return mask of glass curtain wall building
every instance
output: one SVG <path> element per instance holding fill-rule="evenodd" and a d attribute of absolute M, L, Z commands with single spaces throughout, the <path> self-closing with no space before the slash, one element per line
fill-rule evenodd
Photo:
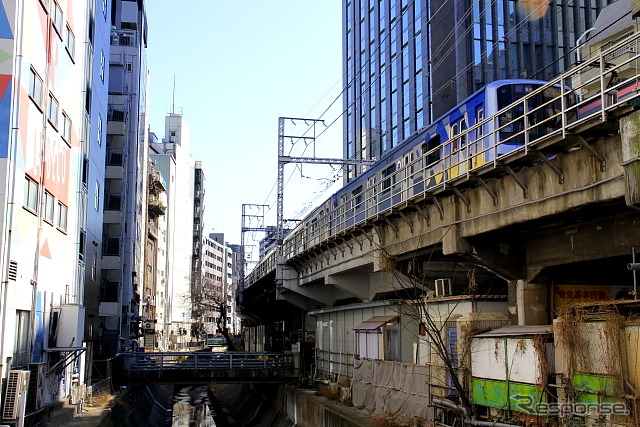
<path fill-rule="evenodd" d="M 343 0 L 344 154 L 347 158 L 379 159 L 384 153 L 417 130 L 433 121 L 487 83 L 500 79 L 521 78 L 550 79 L 571 66 L 576 60 L 574 48 L 581 35 L 592 26 L 600 10 L 613 0 L 519 0 Z M 349 181 L 362 171 L 363 166 L 349 166 L 344 181 Z"/>

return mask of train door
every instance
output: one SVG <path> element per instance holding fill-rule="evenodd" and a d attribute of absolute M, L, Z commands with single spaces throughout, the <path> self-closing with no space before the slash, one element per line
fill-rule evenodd
<path fill-rule="evenodd" d="M 353 209 L 354 221 L 356 224 L 364 220 L 364 201 L 363 186 L 361 185 L 352 191 L 352 197 Z"/>
<path fill-rule="evenodd" d="M 443 171 L 441 159 L 441 151 L 442 151 L 440 134 L 436 134 L 422 145 L 422 154 L 424 166 L 424 179 L 426 182 L 425 189 L 428 189 L 442 182 L 443 175 Z"/>
<path fill-rule="evenodd" d="M 484 129 L 487 124 L 481 124 L 475 128 L 475 132 L 471 134 L 475 137 L 470 139 L 468 146 L 468 160 L 469 169 L 479 166 L 484 163 L 485 141 L 484 135 L 485 135 Z M 477 106 L 475 114 L 476 125 L 484 120 L 484 110 L 483 106 Z"/>
<path fill-rule="evenodd" d="M 415 150 L 415 158 L 409 166 L 409 172 L 408 170 L 409 177 L 407 181 L 407 185 L 409 186 L 408 192 L 410 198 L 424 191 L 424 177 L 423 171 L 424 159 L 421 155 L 420 150 Z M 414 156 L 414 152 L 412 150 L 412 156 Z"/>
<path fill-rule="evenodd" d="M 344 194 L 340 198 L 338 206 L 339 217 L 338 218 L 338 232 L 344 231 L 346 227 L 347 209 L 348 195 Z"/>
<path fill-rule="evenodd" d="M 392 206 L 399 204 L 402 200 L 403 187 L 404 183 L 404 176 L 405 170 L 403 167 L 403 159 L 396 161 L 396 166 L 395 171 L 393 175 L 392 190 Z"/>
<path fill-rule="evenodd" d="M 367 212 L 366 215 L 367 218 L 371 218 L 373 216 L 377 213 L 377 193 L 378 191 L 376 183 L 376 177 L 375 175 L 367 179 L 366 199 L 365 202 Z"/>
<path fill-rule="evenodd" d="M 464 117 L 451 124 L 450 129 L 450 137 L 449 142 L 450 146 L 449 151 L 449 158 L 445 163 L 447 166 L 447 174 L 449 178 L 454 178 L 467 171 L 466 162 L 466 156 L 467 134 L 466 136 L 467 124 L 466 120 Z"/>
<path fill-rule="evenodd" d="M 337 208 L 338 210 L 338 199 L 336 193 L 331 197 L 330 202 L 329 211 L 330 209 L 329 216 L 329 235 L 332 236 L 335 234 L 336 218 L 338 213 Z"/>
<path fill-rule="evenodd" d="M 390 207 L 391 205 L 391 188 L 395 181 L 396 177 L 395 174 L 396 166 L 397 165 L 393 164 L 381 171 L 381 177 L 380 192 L 378 202 L 378 213 Z"/>

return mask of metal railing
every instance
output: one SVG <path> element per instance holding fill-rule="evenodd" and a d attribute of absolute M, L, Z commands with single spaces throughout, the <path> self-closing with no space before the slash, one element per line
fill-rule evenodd
<path fill-rule="evenodd" d="M 626 39 L 612 45 L 519 100 L 453 137 L 427 152 L 419 154 L 387 174 L 373 176 L 359 186 L 341 195 L 340 200 L 328 200 L 316 209 L 284 238 L 283 255 L 285 261 L 301 254 L 333 237 L 355 228 L 380 215 L 384 215 L 412 201 L 425 198 L 509 163 L 511 159 L 536 151 L 538 147 L 552 139 L 563 140 L 581 127 L 596 120 L 603 122 L 616 110 L 627 105 L 640 95 L 640 33 L 636 33 Z M 246 278 L 246 288 L 276 268 L 276 251 L 271 249 Z M 542 91 L 557 94 L 533 109 L 529 100 L 541 95 Z M 613 57 L 620 59 L 613 64 L 607 60 Z M 507 132 L 511 127 L 517 131 Z M 439 154 L 434 161 L 433 154 Z"/>
<path fill-rule="evenodd" d="M 220 352 L 133 352 L 121 354 L 125 360 L 125 365 L 129 370 L 144 371 L 185 370 L 240 370 L 259 370 L 277 370 L 291 368 L 292 364 L 291 357 L 276 353 Z"/>

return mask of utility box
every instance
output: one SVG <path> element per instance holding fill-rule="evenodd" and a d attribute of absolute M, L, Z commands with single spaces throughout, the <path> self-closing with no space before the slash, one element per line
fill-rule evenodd
<path fill-rule="evenodd" d="M 60 313 L 58 323 L 56 345 L 57 348 L 78 348 L 82 347 L 84 336 L 85 309 L 83 306 L 75 304 L 65 304 L 60 307 Z"/>

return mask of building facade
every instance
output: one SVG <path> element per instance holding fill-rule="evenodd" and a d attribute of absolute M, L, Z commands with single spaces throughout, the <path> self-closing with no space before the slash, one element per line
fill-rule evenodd
<path fill-rule="evenodd" d="M 343 0 L 343 21 L 344 129 L 344 158 L 379 159 L 383 154 L 413 133 L 433 121 L 487 83 L 500 79 L 526 78 L 549 79 L 571 66 L 576 60 L 574 49 L 580 36 L 594 24 L 598 11 L 612 0 L 596 0 L 588 2 L 485 0 L 419 1 L 395 0 Z M 363 166 L 350 166 L 344 176 L 347 182 L 362 172 Z"/>
<path fill-rule="evenodd" d="M 224 240 L 224 233 L 211 233 L 203 239 L 203 275 L 204 281 L 210 289 L 206 291 L 215 298 L 215 305 L 206 313 L 204 321 L 206 332 L 210 334 L 221 333 L 217 320 L 222 316 L 221 322 L 232 336 L 239 333 L 238 322 L 238 315 L 236 311 L 235 298 L 237 284 L 235 280 L 234 255 L 233 249 Z M 223 304 L 225 313 L 221 313 L 219 309 Z"/>
<path fill-rule="evenodd" d="M 80 387 L 87 375 L 71 375 L 87 371 L 86 340 L 93 342 L 96 338 L 97 303 L 95 290 L 99 279 L 95 268 L 99 255 L 94 244 L 100 233 L 100 192 L 92 184 L 101 180 L 101 170 L 88 171 L 100 163 L 104 141 L 95 133 L 96 127 L 89 117 L 91 110 L 106 111 L 104 82 L 92 80 L 96 62 L 91 54 L 104 47 L 104 32 L 108 25 L 108 11 L 93 1 L 62 2 L 43 0 L 36 2 L 0 1 L 0 49 L 4 58 L 0 65 L 0 269 L 2 276 L 0 330 L 0 353 L 3 376 L 9 384 L 16 384 L 25 371 L 29 372 L 31 384 L 38 384 L 26 405 L 27 411 L 37 411 Z M 3 418 L 10 419 L 24 409 L 9 401 L 3 407 Z M 64 369 L 50 370 L 62 360 L 68 361 Z"/>
<path fill-rule="evenodd" d="M 165 136 L 160 143 L 152 143 L 150 158 L 166 183 L 167 199 L 167 225 L 166 248 L 167 275 L 166 304 L 168 311 L 167 326 L 165 332 L 169 331 L 169 349 L 180 349 L 187 348 L 192 340 L 191 333 L 192 308 L 191 289 L 193 258 L 195 163 L 189 152 L 190 142 L 189 127 L 181 115 L 172 113 L 165 117 Z"/>
<path fill-rule="evenodd" d="M 130 349 L 139 336 L 140 291 L 139 286 L 144 268 L 144 248 L 147 225 L 146 193 L 147 179 L 146 168 L 148 155 L 147 134 L 147 113 L 148 73 L 146 64 L 147 28 L 144 1 L 135 2 L 118 0 L 112 3 L 110 46 L 108 59 L 109 75 L 109 102 L 107 116 L 107 153 L 104 189 L 104 214 L 102 252 L 102 274 L 100 312 L 101 332 L 100 345 L 95 357 L 104 360 L 118 352 Z"/>

